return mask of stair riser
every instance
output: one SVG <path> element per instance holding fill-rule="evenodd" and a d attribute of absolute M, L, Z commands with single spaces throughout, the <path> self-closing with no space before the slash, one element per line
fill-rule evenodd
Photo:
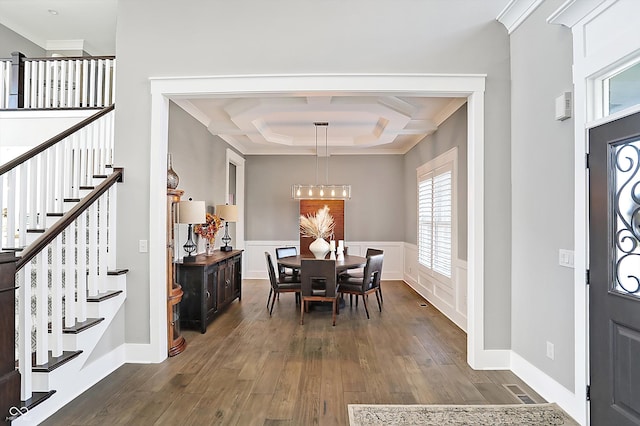
<path fill-rule="evenodd" d="M 126 298 L 125 293 L 122 293 L 117 296 L 110 298 L 100 302 L 87 302 L 87 317 L 92 318 L 102 318 L 109 317 L 116 314 L 124 302 Z"/>
<path fill-rule="evenodd" d="M 48 373 L 42 372 L 32 372 L 33 388 L 34 392 L 47 392 L 51 390 L 55 390 L 61 388 L 69 379 L 69 371 L 79 371 L 86 358 L 86 355 L 83 354 L 73 359 L 56 369 Z"/>

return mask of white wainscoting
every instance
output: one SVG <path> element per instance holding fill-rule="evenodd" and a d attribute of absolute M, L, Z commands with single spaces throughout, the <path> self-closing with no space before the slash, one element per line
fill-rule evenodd
<path fill-rule="evenodd" d="M 467 330 L 467 261 L 459 259 L 454 260 L 453 276 L 452 284 L 448 285 L 441 282 L 428 275 L 421 272 L 418 262 L 418 249 L 416 245 L 404 243 L 404 280 L 417 292 L 450 319 L 459 327 L 466 332 Z"/>
<path fill-rule="evenodd" d="M 382 280 L 402 280 L 404 275 L 403 270 L 404 248 L 405 243 L 401 242 L 387 242 L 369 241 L 365 242 L 355 241 L 345 241 L 349 254 L 364 256 L 366 252 L 367 248 L 376 248 L 384 251 L 384 260 L 382 276 Z M 299 241 L 293 241 L 245 241 L 245 250 L 243 254 L 244 264 L 243 279 L 268 279 L 264 254 L 265 250 L 270 253 L 275 263 L 275 247 L 294 246 L 299 249 Z"/>

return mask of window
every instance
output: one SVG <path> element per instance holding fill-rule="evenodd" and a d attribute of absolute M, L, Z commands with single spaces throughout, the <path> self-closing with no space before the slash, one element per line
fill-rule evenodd
<path fill-rule="evenodd" d="M 454 213 L 454 191 L 455 159 L 457 152 L 453 150 L 420 167 L 418 171 L 418 260 L 419 264 L 431 271 L 438 274 L 447 279 L 451 279 L 452 273 L 453 233 Z"/>
<path fill-rule="evenodd" d="M 635 64 L 626 66 L 613 72 L 613 73 L 602 79 L 603 116 L 607 116 L 630 107 L 640 104 L 640 62 Z"/>

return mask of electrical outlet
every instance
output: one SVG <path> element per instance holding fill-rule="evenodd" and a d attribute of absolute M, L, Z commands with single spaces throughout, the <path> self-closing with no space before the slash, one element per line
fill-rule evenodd
<path fill-rule="evenodd" d="M 139 252 L 142 253 L 147 253 L 148 251 L 148 241 L 146 240 L 139 240 Z"/>
<path fill-rule="evenodd" d="M 554 344 L 548 341 L 546 343 L 546 356 L 552 360 L 554 359 Z"/>

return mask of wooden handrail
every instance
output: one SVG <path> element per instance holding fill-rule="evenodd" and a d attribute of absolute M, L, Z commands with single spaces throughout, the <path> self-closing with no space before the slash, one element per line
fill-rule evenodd
<path fill-rule="evenodd" d="M 16 263 L 16 272 L 31 260 L 69 226 L 101 196 L 112 186 L 118 182 L 123 182 L 124 178 L 124 168 L 114 168 L 114 171 L 90 193 L 86 196 L 69 211 L 62 216 L 53 226 L 48 229 L 22 252 L 20 258 Z"/>
<path fill-rule="evenodd" d="M 22 60 L 27 61 L 55 61 L 78 60 L 86 60 L 115 59 L 115 56 L 104 55 L 106 56 L 70 56 L 48 57 L 26 57 Z"/>
<path fill-rule="evenodd" d="M 59 142 L 102 117 L 115 109 L 115 103 L 102 109 L 98 112 L 90 116 L 71 127 L 65 130 L 41 144 L 35 147 L 5 164 L 0 167 L 0 176 L 32 158 Z"/>

